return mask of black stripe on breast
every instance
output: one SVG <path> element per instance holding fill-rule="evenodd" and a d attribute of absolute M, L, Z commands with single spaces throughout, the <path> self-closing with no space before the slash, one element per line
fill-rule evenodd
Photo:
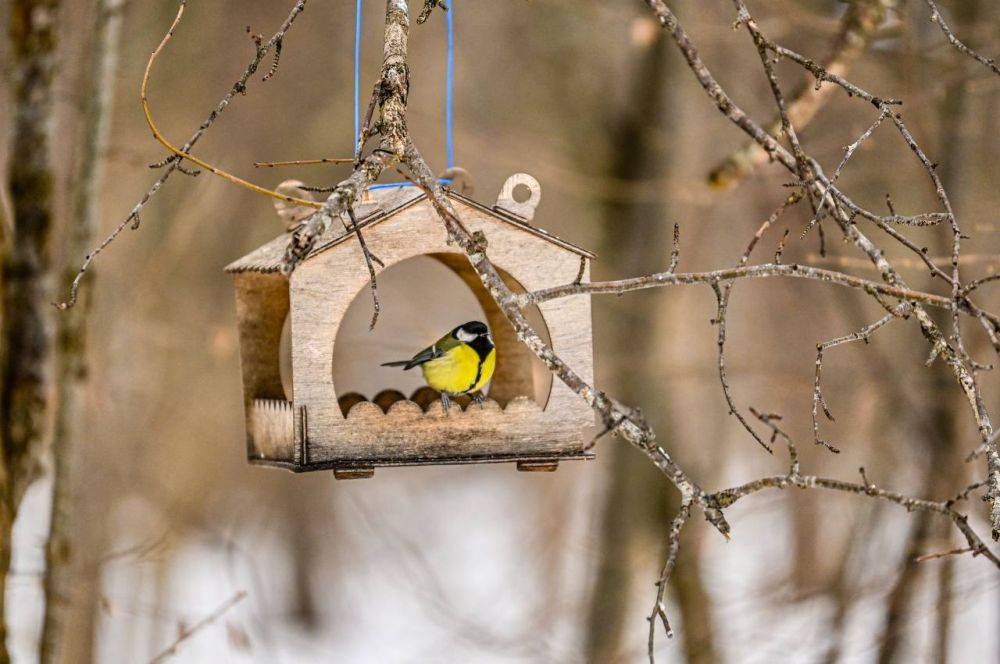
<path fill-rule="evenodd" d="M 485 358 L 481 356 L 477 366 L 477 372 L 475 377 L 473 381 L 465 391 L 466 394 L 471 391 L 478 383 L 482 375 L 482 372 L 485 361 Z"/>

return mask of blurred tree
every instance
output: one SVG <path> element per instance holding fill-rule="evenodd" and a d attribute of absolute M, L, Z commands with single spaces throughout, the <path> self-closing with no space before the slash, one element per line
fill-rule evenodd
<path fill-rule="evenodd" d="M 73 598 L 75 550 L 73 508 L 79 482 L 80 454 L 77 448 L 85 422 L 83 403 L 88 372 L 86 323 L 91 299 L 87 292 L 75 306 L 57 317 L 56 416 L 52 448 L 53 480 L 50 534 L 46 551 L 45 608 L 40 655 L 42 664 L 59 661 L 68 606 Z M 67 246 L 60 282 L 60 291 L 68 291 L 77 274 L 79 258 L 89 251 L 100 223 L 100 192 L 106 164 L 105 153 L 109 135 L 123 0 L 92 0 L 93 27 L 91 41 L 85 50 L 86 70 L 79 96 L 84 102 L 78 161 L 72 183 L 72 211 L 61 230 Z"/>
<path fill-rule="evenodd" d="M 609 484 L 601 518 L 601 549 L 588 618 L 587 659 L 592 662 L 609 662 L 624 658 L 625 632 L 637 627 L 627 619 L 636 598 L 632 592 L 637 578 L 644 576 L 655 551 L 661 551 L 664 526 L 680 506 L 676 495 L 662 482 L 662 475 L 630 445 L 612 443 L 605 447 L 611 464 Z M 624 184 L 665 176 L 671 162 L 664 140 L 672 80 L 668 58 L 669 41 L 651 20 L 637 19 L 633 22 L 639 56 L 626 93 L 612 120 L 612 137 L 604 178 Z M 647 306 L 619 307 L 609 318 L 610 332 L 608 382 L 624 402 L 632 404 L 659 404 L 670 401 L 661 372 L 662 340 L 656 329 L 662 311 L 647 298 Z M 604 201 L 604 238 L 600 254 L 605 265 L 613 274 L 637 275 L 665 261 L 664 247 L 670 247 L 672 230 L 662 199 L 637 201 L 625 195 Z M 716 659 L 713 646 L 710 601 L 702 585 L 694 546 L 686 548 L 671 582 L 684 626 L 683 643 L 688 662 L 710 662 Z M 646 414 L 657 431 L 670 431 L 661 409 Z M 648 38 L 642 35 L 648 23 Z"/>
<path fill-rule="evenodd" d="M 935 628 L 932 633 L 931 652 L 937 653 L 934 661 L 946 663 L 950 627 L 949 570 L 952 561 L 948 558 L 935 567 L 914 560 L 950 540 L 950 531 L 926 514 L 918 514 L 910 529 L 899 564 L 900 573 L 892 587 L 885 605 L 886 616 L 878 660 L 881 664 L 908 661 L 914 653 L 906 651 L 908 627 L 925 607 L 916 598 L 919 582 L 936 572 L 940 578 L 935 605 Z M 961 491 L 964 473 L 950 462 L 960 454 L 961 429 L 955 417 L 962 407 L 960 398 L 949 389 L 952 377 L 947 366 L 938 361 L 922 379 L 926 384 L 925 393 L 939 395 L 923 413 L 917 410 L 917 416 L 926 419 L 913 438 L 920 475 L 920 493 L 932 499 L 943 499 Z M 966 169 L 976 161 L 977 154 L 962 137 L 962 127 L 967 124 L 966 111 L 968 105 L 967 84 L 961 72 L 968 64 L 964 59 L 952 63 L 949 81 L 939 103 L 917 111 L 925 116 L 927 126 L 938 127 L 936 151 L 940 162 L 939 174 L 955 205 L 963 210 L 968 189 L 963 181 L 965 175 L 973 179 L 976 168 Z M 967 0 L 956 7 L 954 14 L 955 28 L 969 35 L 980 16 L 980 0 Z M 938 233 L 931 241 L 935 254 L 944 255 L 950 251 L 950 238 Z M 916 75 L 922 77 L 924 86 L 929 83 L 927 67 L 920 67 Z M 942 312 L 937 314 L 941 325 L 946 325 L 946 317 Z"/>
<path fill-rule="evenodd" d="M 50 407 L 53 310 L 49 303 L 51 283 L 51 242 L 53 234 L 53 177 L 50 150 L 53 103 L 53 80 L 57 65 L 56 48 L 60 3 L 56 0 L 11 0 L 9 7 L 9 33 L 13 87 L 13 141 L 10 152 L 7 183 L 12 206 L 13 224 L 4 229 L 0 282 L 2 309 L 0 326 L 0 442 L 3 452 L 0 473 L 0 662 L 9 661 L 3 624 L 5 585 L 10 566 L 12 526 L 27 486 L 40 475 Z"/>

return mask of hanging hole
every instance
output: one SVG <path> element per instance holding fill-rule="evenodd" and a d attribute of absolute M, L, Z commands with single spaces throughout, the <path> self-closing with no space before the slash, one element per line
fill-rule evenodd
<path fill-rule="evenodd" d="M 519 203 L 525 203 L 529 201 L 532 195 L 531 189 L 525 184 L 519 183 L 514 188 L 512 192 L 512 196 L 515 201 Z"/>
<path fill-rule="evenodd" d="M 541 198 L 541 188 L 537 180 L 530 175 L 523 173 L 516 173 L 508 178 L 504 183 L 498 196 L 495 208 L 511 213 L 524 220 L 531 221 Z"/>

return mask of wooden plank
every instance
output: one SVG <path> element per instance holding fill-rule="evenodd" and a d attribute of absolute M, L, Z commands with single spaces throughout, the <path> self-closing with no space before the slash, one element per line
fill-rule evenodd
<path fill-rule="evenodd" d="M 374 474 L 374 467 L 368 466 L 366 467 L 342 468 L 334 468 L 333 472 L 336 480 L 341 480 L 366 479 L 372 478 Z"/>
<path fill-rule="evenodd" d="M 518 471 L 523 472 L 555 472 L 558 468 L 558 461 L 518 461 L 516 466 Z"/>

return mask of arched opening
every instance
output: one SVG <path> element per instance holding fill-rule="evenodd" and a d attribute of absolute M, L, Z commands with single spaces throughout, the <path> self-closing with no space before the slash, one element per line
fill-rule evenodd
<path fill-rule="evenodd" d="M 370 292 L 367 285 L 355 295 L 339 327 L 334 343 L 332 376 L 343 414 L 354 404 L 344 399 L 347 394 L 361 395 L 387 409 L 395 399 L 412 397 L 425 384 L 421 371 L 379 366 L 385 362 L 408 358 L 459 324 L 472 320 L 483 320 L 490 328 L 497 347 L 497 368 L 486 395 L 503 406 L 517 396 L 529 397 L 544 408 L 548 400 L 552 384 L 551 374 L 516 338 L 513 331 L 463 256 L 451 253 L 437 253 L 411 258 L 391 266 L 378 275 L 378 290 L 381 303 L 381 313 L 374 332 L 368 329 L 372 311 Z M 533 326 L 550 343 L 549 334 L 541 313 L 534 307 L 526 313 Z M 501 270 L 501 275 L 510 287 L 519 292 L 523 290 L 514 278 Z"/>

